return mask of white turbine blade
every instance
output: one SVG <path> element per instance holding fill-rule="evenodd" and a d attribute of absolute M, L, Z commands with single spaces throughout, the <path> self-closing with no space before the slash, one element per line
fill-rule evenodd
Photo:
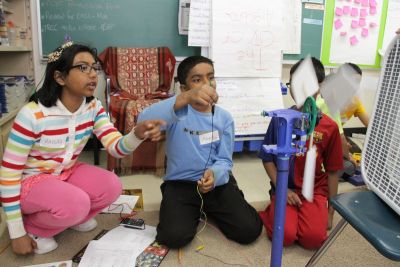
<path fill-rule="evenodd" d="M 307 152 L 306 161 L 303 178 L 302 193 L 305 198 L 307 201 L 312 202 L 313 200 L 314 186 L 315 174 L 316 158 L 317 154 L 316 147 L 314 144 Z"/>

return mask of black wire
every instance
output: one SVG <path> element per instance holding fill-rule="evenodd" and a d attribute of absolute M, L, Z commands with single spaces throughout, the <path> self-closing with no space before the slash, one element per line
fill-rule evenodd
<path fill-rule="evenodd" d="M 203 176 L 205 172 L 209 161 L 210 160 L 213 144 L 213 124 L 214 110 L 214 106 L 212 106 L 212 117 L 211 134 L 211 142 L 208 158 L 205 164 L 203 171 Z"/>

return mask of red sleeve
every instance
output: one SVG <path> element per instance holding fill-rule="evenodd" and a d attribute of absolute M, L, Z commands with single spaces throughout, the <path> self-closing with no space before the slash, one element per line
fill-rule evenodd
<path fill-rule="evenodd" d="M 333 122 L 328 124 L 331 126 L 327 128 L 329 129 L 327 132 L 328 136 L 326 150 L 324 154 L 324 165 L 325 171 L 337 171 L 343 169 L 343 165 L 342 148 L 340 135 L 339 130 L 337 125 L 334 121 L 330 120 Z"/>

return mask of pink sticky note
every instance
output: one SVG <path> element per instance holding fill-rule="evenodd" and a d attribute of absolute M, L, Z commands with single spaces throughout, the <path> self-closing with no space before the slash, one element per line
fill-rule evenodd
<path fill-rule="evenodd" d="M 362 0 L 354 0 L 354 3 L 359 4 L 361 1 Z"/>
<path fill-rule="evenodd" d="M 370 0 L 369 3 L 370 7 L 375 7 L 376 9 L 377 3 L 375 0 Z"/>
<path fill-rule="evenodd" d="M 350 6 L 344 6 L 343 9 L 343 14 L 347 15 L 348 14 L 350 13 Z"/>
<path fill-rule="evenodd" d="M 347 32 L 340 32 L 340 36 L 346 36 L 347 34 Z"/>
<path fill-rule="evenodd" d="M 353 46 L 357 44 L 358 42 L 358 41 L 357 37 L 353 35 L 354 36 L 352 36 L 349 38 L 351 46 L 352 45 Z"/>
<path fill-rule="evenodd" d="M 378 25 L 374 22 L 372 22 L 368 25 L 372 28 L 374 28 Z"/>
<path fill-rule="evenodd" d="M 369 4 L 368 0 L 361 0 L 361 5 L 364 7 L 368 7 L 369 5 Z"/>
<path fill-rule="evenodd" d="M 365 26 L 366 24 L 366 19 L 364 18 L 360 18 L 359 21 L 358 25 L 361 27 Z"/>
<path fill-rule="evenodd" d="M 360 9 L 360 17 L 366 17 L 367 15 L 367 9 Z"/>
<path fill-rule="evenodd" d="M 359 26 L 359 22 L 356 20 L 352 20 L 351 24 L 351 28 L 355 29 L 356 28 Z"/>
<path fill-rule="evenodd" d="M 351 16 L 358 16 L 358 8 L 351 8 Z"/>
<path fill-rule="evenodd" d="M 367 28 L 363 28 L 361 34 L 363 37 L 368 37 L 369 31 Z"/>
<path fill-rule="evenodd" d="M 375 15 L 377 12 L 376 7 L 370 7 L 370 10 L 369 11 L 371 15 Z"/>
<path fill-rule="evenodd" d="M 335 12 L 336 15 L 338 16 L 342 16 L 343 14 L 343 9 L 339 7 L 336 7 Z"/>
<path fill-rule="evenodd" d="M 335 19 L 334 25 L 336 30 L 340 29 L 343 25 L 342 21 L 340 20 L 342 19 L 337 19 L 336 21 Z"/>

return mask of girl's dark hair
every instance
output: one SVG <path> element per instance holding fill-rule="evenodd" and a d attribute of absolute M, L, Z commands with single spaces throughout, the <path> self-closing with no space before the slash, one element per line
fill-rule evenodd
<path fill-rule="evenodd" d="M 208 58 L 201 56 L 192 56 L 185 58 L 179 65 L 177 71 L 178 80 L 181 85 L 187 84 L 186 83 L 187 75 L 193 67 L 200 63 L 206 63 L 214 67 L 213 62 Z"/>
<path fill-rule="evenodd" d="M 348 63 L 344 63 L 350 66 L 360 75 L 362 75 L 362 71 L 360 67 L 357 65 L 353 63 L 349 62 Z"/>
<path fill-rule="evenodd" d="M 61 46 L 53 51 L 61 51 L 58 59 L 54 61 L 48 63 L 46 67 L 45 75 L 42 87 L 31 96 L 30 101 L 35 101 L 37 104 L 40 100 L 40 103 L 47 107 L 54 106 L 61 95 L 62 87 L 55 81 L 54 76 L 55 71 L 59 71 L 63 75 L 67 75 L 73 65 L 73 60 L 77 54 L 83 52 L 87 52 L 91 54 L 96 61 L 98 61 L 97 53 L 96 49 L 82 44 L 72 44 L 71 46 L 64 48 Z M 86 102 L 90 102 L 94 97 L 92 96 L 90 97 L 86 97 Z"/>
<path fill-rule="evenodd" d="M 325 77 L 325 72 L 323 64 L 322 65 L 321 61 L 314 57 L 311 57 L 312 63 L 317 77 L 318 83 L 322 83 L 324 81 Z M 294 64 L 290 70 L 290 75 L 292 78 L 292 76 L 299 66 L 304 59 L 303 57 L 301 60 Z"/>

